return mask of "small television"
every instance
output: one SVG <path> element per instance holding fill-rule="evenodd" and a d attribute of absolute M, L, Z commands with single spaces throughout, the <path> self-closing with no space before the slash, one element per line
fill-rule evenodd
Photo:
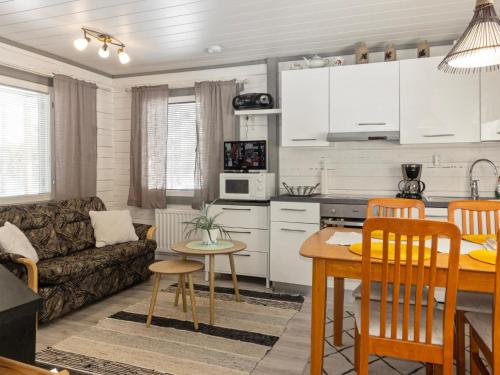
<path fill-rule="evenodd" d="M 224 171 L 238 171 L 261 170 L 266 170 L 266 141 L 232 141 L 228 142 L 224 142 Z"/>

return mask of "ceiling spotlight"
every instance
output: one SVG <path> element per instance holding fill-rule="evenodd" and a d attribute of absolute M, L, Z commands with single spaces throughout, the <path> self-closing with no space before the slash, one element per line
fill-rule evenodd
<path fill-rule="evenodd" d="M 120 63 L 122 64 L 126 64 L 130 62 L 130 58 L 128 54 L 125 52 L 123 48 L 120 48 L 118 51 L 118 55 Z"/>
<path fill-rule="evenodd" d="M 88 37 L 83 37 L 85 38 L 79 38 L 75 40 L 74 41 L 73 43 L 75 48 L 79 51 L 82 51 L 86 49 L 90 40 Z"/>
<path fill-rule="evenodd" d="M 73 44 L 76 49 L 82 51 L 86 49 L 92 37 L 103 44 L 98 51 L 98 55 L 102 58 L 107 59 L 110 54 L 110 46 L 114 46 L 118 47 L 118 57 L 121 64 L 126 64 L 130 62 L 130 58 L 128 54 L 124 51 L 125 47 L 124 43 L 112 36 L 108 34 L 86 28 L 82 28 L 83 34 L 84 32 L 83 38 L 76 39 Z"/>
<path fill-rule="evenodd" d="M 206 51 L 209 54 L 216 54 L 221 53 L 223 48 L 219 45 L 212 45 L 207 48 Z"/>
<path fill-rule="evenodd" d="M 108 58 L 110 54 L 109 48 L 107 44 L 105 42 L 100 49 L 98 51 L 98 55 L 102 58 Z"/>

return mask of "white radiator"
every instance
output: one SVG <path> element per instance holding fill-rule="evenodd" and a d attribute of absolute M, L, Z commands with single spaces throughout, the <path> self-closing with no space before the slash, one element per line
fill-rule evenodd
<path fill-rule="evenodd" d="M 157 228 L 156 239 L 158 246 L 158 251 L 162 252 L 171 251 L 171 245 L 184 240 L 185 227 L 184 223 L 193 219 L 199 212 L 199 211 L 186 208 L 187 209 L 178 209 L 169 208 L 165 209 L 155 209 L 155 224 Z"/>

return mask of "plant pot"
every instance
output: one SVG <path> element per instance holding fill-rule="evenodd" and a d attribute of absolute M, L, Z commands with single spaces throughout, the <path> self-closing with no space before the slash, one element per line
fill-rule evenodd
<path fill-rule="evenodd" d="M 217 243 L 217 237 L 219 234 L 219 230 L 217 229 L 212 229 L 210 230 L 203 230 L 202 235 L 202 241 L 204 245 L 213 245 Z"/>

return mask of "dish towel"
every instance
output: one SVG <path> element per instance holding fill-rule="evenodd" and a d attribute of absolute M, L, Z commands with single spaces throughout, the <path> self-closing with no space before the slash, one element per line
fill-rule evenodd
<path fill-rule="evenodd" d="M 358 243 L 362 241 L 362 235 L 361 233 L 351 232 L 335 232 L 326 242 L 327 244 L 332 245 L 350 245 L 354 243 Z"/>

